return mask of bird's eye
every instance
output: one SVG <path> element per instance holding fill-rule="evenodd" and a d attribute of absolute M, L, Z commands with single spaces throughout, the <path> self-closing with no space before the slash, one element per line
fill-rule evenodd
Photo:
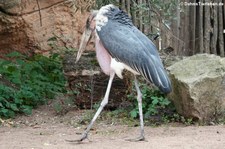
<path fill-rule="evenodd" d="M 110 8 L 111 11 L 115 11 L 115 8 L 111 7 Z"/>

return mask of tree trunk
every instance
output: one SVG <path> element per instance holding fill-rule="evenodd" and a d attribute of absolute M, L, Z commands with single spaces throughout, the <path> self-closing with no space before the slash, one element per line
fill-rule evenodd
<path fill-rule="evenodd" d="M 143 33 L 143 10 L 141 9 L 139 9 L 138 14 L 139 22 L 138 20 L 139 24 L 139 28 Z M 143 0 L 138 0 L 138 5 L 142 5 L 143 4 Z"/>
<path fill-rule="evenodd" d="M 222 6 L 218 8 L 218 35 L 219 33 L 218 38 L 218 44 L 220 56 L 224 57 L 225 56 L 224 53 L 224 35 L 223 37 L 224 31 L 223 33 L 224 28 L 222 27 L 224 27 L 223 20 L 223 10 Z M 222 2 L 222 1 L 223 0 L 219 1 Z"/>
<path fill-rule="evenodd" d="M 204 52 L 203 41 L 203 7 L 201 6 L 199 6 L 199 22 L 198 27 L 199 33 L 198 31 L 199 35 L 198 33 L 199 43 L 199 47 L 200 53 L 203 53 Z"/>
<path fill-rule="evenodd" d="M 212 9 L 213 14 L 211 20 L 213 20 L 213 27 L 212 25 L 213 29 L 213 32 L 211 40 L 211 51 L 213 54 L 217 54 L 217 45 L 216 47 L 217 43 L 218 29 L 218 25 L 217 10 L 218 6 L 214 6 L 212 7 L 213 11 Z"/>
<path fill-rule="evenodd" d="M 175 26 L 176 26 L 176 32 L 175 34 L 179 39 L 180 35 L 180 19 L 181 21 L 180 12 L 180 6 L 178 6 L 177 9 L 176 13 L 177 15 L 177 22 Z M 174 48 L 175 46 L 175 54 L 177 55 L 178 54 L 178 50 L 180 42 L 176 39 L 174 39 L 175 43 Z M 178 3 L 180 3 L 180 0 L 178 0 Z"/>
<path fill-rule="evenodd" d="M 204 52 L 206 53 L 210 53 L 210 27 L 211 29 L 210 22 L 210 6 L 205 6 L 204 9 Z M 209 0 L 205 0 L 205 2 L 210 2 Z"/>
<path fill-rule="evenodd" d="M 121 0 L 120 5 L 121 3 L 121 8 L 122 10 L 126 10 L 125 4 L 125 0 Z"/>
<path fill-rule="evenodd" d="M 192 7 L 186 7 L 185 11 L 184 22 L 184 26 L 183 24 L 184 30 L 184 35 L 183 39 L 185 42 L 185 44 L 183 48 L 183 55 L 189 55 L 190 51 L 190 39 L 191 41 L 190 36 L 191 36 L 190 23 L 190 17 L 189 12 L 190 14 L 190 8 Z"/>
<path fill-rule="evenodd" d="M 131 10 L 132 20 L 135 26 L 136 25 L 137 27 L 137 15 L 135 7 L 136 7 L 136 2 L 134 1 L 133 0 L 131 8 L 134 8 L 132 9 Z"/>
<path fill-rule="evenodd" d="M 130 11 L 131 7 L 130 9 L 131 4 L 130 0 L 126 0 L 127 10 L 127 14 L 128 12 L 129 17 L 131 17 L 131 9 Z"/>
<path fill-rule="evenodd" d="M 197 53 L 195 48 L 196 36 L 195 37 L 196 31 L 195 32 L 196 28 L 196 7 L 191 7 L 189 12 L 190 20 L 190 29 L 191 33 L 190 36 L 190 50 L 192 50 L 188 53 L 191 55 L 195 54 L 196 53 Z M 194 2 L 196 2 L 195 0 Z"/>

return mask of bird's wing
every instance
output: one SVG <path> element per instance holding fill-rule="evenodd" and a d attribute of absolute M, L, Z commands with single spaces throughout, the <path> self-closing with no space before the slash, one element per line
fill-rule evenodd
<path fill-rule="evenodd" d="M 119 23 L 112 20 L 109 20 L 107 24 L 100 29 L 97 33 L 103 45 L 108 51 L 110 55 L 118 61 L 123 63 L 127 65 L 141 74 L 144 78 L 153 83 L 162 91 L 166 93 L 171 92 L 171 84 L 167 74 L 164 69 L 156 48 L 154 44 L 141 32 L 134 26 L 127 26 Z"/>

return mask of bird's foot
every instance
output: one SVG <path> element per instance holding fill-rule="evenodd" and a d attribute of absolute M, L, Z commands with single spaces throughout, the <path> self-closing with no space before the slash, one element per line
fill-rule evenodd
<path fill-rule="evenodd" d="M 138 137 L 133 139 L 126 139 L 126 141 L 135 142 L 142 141 L 146 141 L 144 135 L 143 137 L 142 135 Z"/>
<path fill-rule="evenodd" d="M 88 138 L 88 134 L 85 132 L 84 132 L 81 137 L 80 139 L 76 140 L 66 140 L 67 142 L 76 143 L 82 143 L 83 140 L 88 139 L 90 141 Z"/>

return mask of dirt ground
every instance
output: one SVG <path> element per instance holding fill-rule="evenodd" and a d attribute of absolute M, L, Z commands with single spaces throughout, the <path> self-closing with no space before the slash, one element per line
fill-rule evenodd
<path fill-rule="evenodd" d="M 125 140 L 129 138 L 135 138 L 139 131 L 139 127 L 130 127 L 125 125 L 109 124 L 101 121 L 96 124 L 95 125 L 89 136 L 90 141 L 86 140 L 81 144 L 67 142 L 66 140 L 78 139 L 85 126 L 76 124 L 76 121 L 79 120 L 84 111 L 76 111 L 72 110 L 63 116 L 56 115 L 53 110 L 50 110 L 46 105 L 35 110 L 31 116 L 19 116 L 13 120 L 4 121 L 2 126 L 0 128 L 0 149 L 127 149 L 198 149 L 225 149 L 225 125 L 209 126 L 187 126 L 170 124 L 157 127 L 151 127 L 149 126 L 145 127 L 145 135 L 147 141 L 139 142 L 130 142 Z"/>

